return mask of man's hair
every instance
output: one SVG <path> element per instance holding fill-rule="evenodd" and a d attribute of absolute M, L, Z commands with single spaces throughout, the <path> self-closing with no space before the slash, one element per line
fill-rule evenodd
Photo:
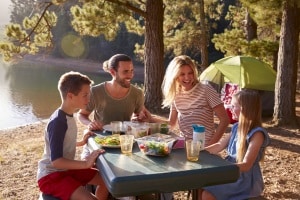
<path fill-rule="evenodd" d="M 119 62 L 124 61 L 132 61 L 132 60 L 128 55 L 122 54 L 117 54 L 113 56 L 108 60 L 103 63 L 103 70 L 107 72 L 109 72 L 110 69 L 115 69 L 113 70 L 117 71 L 119 66 Z"/>
<path fill-rule="evenodd" d="M 78 72 L 75 72 L 71 71 L 62 75 L 59 80 L 58 85 L 58 89 L 60 93 L 62 98 L 65 99 L 67 93 L 72 93 L 75 95 L 79 95 L 77 94 L 81 91 L 82 85 L 89 85 L 93 84 L 93 82 L 89 77 Z"/>

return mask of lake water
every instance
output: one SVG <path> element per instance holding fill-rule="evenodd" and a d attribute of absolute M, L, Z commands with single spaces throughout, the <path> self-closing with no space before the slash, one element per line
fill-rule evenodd
<path fill-rule="evenodd" d="M 60 104 L 60 99 L 57 87 L 57 83 L 61 75 L 66 72 L 72 70 L 71 68 L 64 68 L 60 66 L 57 66 L 24 62 L 12 65 L 8 65 L 0 61 L 0 109 L 1 113 L 0 118 L 0 130 L 36 122 L 47 119 L 51 114 Z M 111 79 L 109 74 L 105 75 L 98 73 L 92 73 L 82 72 L 90 77 L 96 84 Z M 74 69 L 73 69 L 73 71 L 79 71 Z"/>

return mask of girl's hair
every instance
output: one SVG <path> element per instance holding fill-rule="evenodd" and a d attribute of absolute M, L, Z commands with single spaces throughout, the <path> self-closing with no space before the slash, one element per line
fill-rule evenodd
<path fill-rule="evenodd" d="M 78 72 L 75 72 L 71 71 L 62 75 L 59 80 L 58 85 L 58 89 L 62 98 L 65 99 L 67 95 L 67 93 L 71 93 L 75 95 L 78 95 L 81 90 L 83 85 L 89 85 L 93 84 L 93 82 L 89 77 Z"/>
<path fill-rule="evenodd" d="M 194 73 L 194 78 L 195 84 L 199 82 L 198 77 L 198 71 L 194 63 L 191 58 L 185 55 L 181 55 L 174 58 L 169 64 L 166 71 L 162 85 L 162 90 L 164 97 L 163 103 L 163 107 L 170 107 L 175 98 L 176 94 L 181 91 L 181 86 L 177 81 L 178 76 L 179 78 L 181 67 L 185 65 L 189 65 L 193 71 Z"/>
<path fill-rule="evenodd" d="M 117 54 L 113 56 L 109 59 L 110 60 L 104 61 L 103 65 L 103 69 L 104 71 L 109 72 L 110 69 L 114 69 L 116 72 L 118 69 L 120 60 L 121 61 L 132 61 L 130 57 L 124 54 Z"/>
<path fill-rule="evenodd" d="M 233 96 L 241 107 L 240 109 L 239 122 L 238 128 L 237 155 L 237 162 L 242 162 L 243 159 L 245 155 L 247 147 L 246 141 L 247 137 L 247 135 L 253 128 L 262 126 L 261 113 L 261 101 L 260 96 L 258 91 L 256 91 L 248 89 L 244 89 L 234 94 Z"/>

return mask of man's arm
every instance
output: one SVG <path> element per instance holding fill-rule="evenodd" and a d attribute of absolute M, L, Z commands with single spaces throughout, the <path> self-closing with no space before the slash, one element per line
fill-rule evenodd
<path fill-rule="evenodd" d="M 84 109 L 82 109 L 77 113 L 78 115 L 78 120 L 83 124 L 88 126 L 91 122 L 91 119 L 90 121 L 89 117 L 91 113 L 91 112 L 88 111 Z"/>
<path fill-rule="evenodd" d="M 92 113 L 84 109 L 82 109 L 77 113 L 78 115 L 78 119 L 82 124 L 86 125 L 89 130 L 102 130 L 103 125 L 102 122 L 95 121 L 91 121 L 89 117 L 90 115 Z"/>
<path fill-rule="evenodd" d="M 135 120 L 143 122 L 158 123 L 168 123 L 170 122 L 166 119 L 165 118 L 154 115 L 152 115 L 150 111 L 147 108 L 143 107 L 142 111 L 140 113 L 136 114 L 135 113 L 132 119 L 133 120 Z"/>

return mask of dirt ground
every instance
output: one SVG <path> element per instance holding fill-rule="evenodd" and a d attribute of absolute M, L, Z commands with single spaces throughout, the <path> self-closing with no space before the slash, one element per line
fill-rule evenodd
<path fill-rule="evenodd" d="M 39 190 L 36 181 L 37 163 L 42 155 L 44 142 L 43 139 L 43 133 L 46 123 L 42 121 L 41 122 L 11 129 L 0 130 L 0 200 L 38 200 Z M 263 196 L 259 199 L 300 199 L 300 139 L 300 128 L 294 129 L 279 127 L 273 127 L 268 124 L 268 120 L 265 120 L 264 126 L 267 128 L 271 138 L 271 144 L 268 148 L 266 154 L 265 159 L 261 166 L 263 173 L 265 185 L 265 190 Z M 187 199 L 187 191 L 175 192 L 175 200 Z M 300 124 L 300 93 L 297 93 L 296 110 L 298 120 Z M 84 127 L 79 124 L 79 133 L 82 133 Z M 82 148 L 77 148 L 77 156 L 81 152 Z"/>
<path fill-rule="evenodd" d="M 17 200 L 19 199 L 34 200 L 38 199 L 39 191 L 36 182 L 37 161 L 41 158 L 43 150 L 43 130 L 45 126 L 45 122 L 38 123 L 0 131 L 0 200 Z M 268 127 L 267 122 L 265 125 L 269 132 L 271 139 L 271 144 L 268 148 L 266 153 L 265 160 L 261 165 L 265 183 L 265 188 L 264 195 L 259 199 L 300 199 L 300 172 L 299 168 L 300 164 L 300 133 L 299 129 L 289 129 L 281 127 Z M 175 199 L 187 199 L 187 191 L 175 192 Z M 297 116 L 300 121 L 300 96 L 298 93 L 297 108 Z M 84 127 L 79 124 L 79 132 L 82 133 Z M 78 155 L 81 151 L 81 148 L 77 148 Z"/>

